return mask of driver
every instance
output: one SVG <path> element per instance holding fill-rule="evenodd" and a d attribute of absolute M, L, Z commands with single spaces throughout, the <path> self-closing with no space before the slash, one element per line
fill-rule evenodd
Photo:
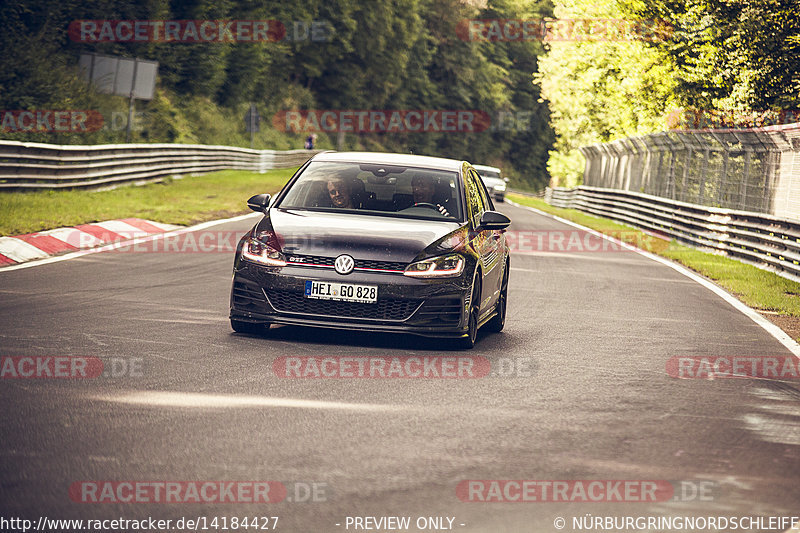
<path fill-rule="evenodd" d="M 341 208 L 353 209 L 354 207 L 352 199 L 351 190 L 348 181 L 340 177 L 336 177 L 329 180 L 327 184 L 327 189 L 331 203 L 334 207 Z"/>
<path fill-rule="evenodd" d="M 413 200 L 415 205 L 425 203 L 436 206 L 440 213 L 445 216 L 451 216 L 445 206 L 435 201 L 434 196 L 436 192 L 436 182 L 433 177 L 426 175 L 416 175 L 412 180 L 412 188 Z"/>

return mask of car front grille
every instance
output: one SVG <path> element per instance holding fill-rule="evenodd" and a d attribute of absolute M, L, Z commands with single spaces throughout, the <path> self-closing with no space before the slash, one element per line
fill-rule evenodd
<path fill-rule="evenodd" d="M 287 254 L 287 262 L 290 264 L 301 263 L 306 265 L 327 266 L 333 268 L 335 258 L 330 258 L 326 257 L 305 255 L 291 254 Z"/>
<path fill-rule="evenodd" d="M 367 260 L 355 259 L 355 270 L 363 269 L 380 270 L 403 272 L 408 263 L 400 262 Z M 308 255 L 292 254 L 287 254 L 287 262 L 290 264 L 312 265 L 333 268 L 335 259 L 334 257 L 328 257 Z"/>
<path fill-rule="evenodd" d="M 375 303 L 346 302 L 306 298 L 303 294 L 281 290 L 269 290 L 268 295 L 269 302 L 278 312 L 309 315 L 316 315 L 347 318 L 400 321 L 407 319 L 420 305 L 420 301 L 413 299 L 398 299 L 390 298 L 380 299 Z"/>
<path fill-rule="evenodd" d="M 355 269 L 372 269 L 396 271 L 404 271 L 407 265 L 406 263 L 398 262 L 363 260 L 355 260 Z"/>

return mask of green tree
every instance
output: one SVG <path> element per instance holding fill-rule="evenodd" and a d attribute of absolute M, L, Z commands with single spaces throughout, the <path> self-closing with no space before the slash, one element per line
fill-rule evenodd
<path fill-rule="evenodd" d="M 628 37 L 618 40 L 593 40 L 574 33 L 575 40 L 549 43 L 549 52 L 541 61 L 537 81 L 541 86 L 544 97 L 549 101 L 553 124 L 557 137 L 555 148 L 550 154 L 548 166 L 555 183 L 572 187 L 581 182 L 584 165 L 584 159 L 577 149 L 583 146 L 666 129 L 668 114 L 675 109 L 673 66 L 668 57 L 658 50 L 635 38 L 636 34 L 619 34 Z M 591 2 L 587 0 L 564 0 L 556 4 L 555 16 L 564 19 L 622 19 L 624 15 L 614 0 Z"/>

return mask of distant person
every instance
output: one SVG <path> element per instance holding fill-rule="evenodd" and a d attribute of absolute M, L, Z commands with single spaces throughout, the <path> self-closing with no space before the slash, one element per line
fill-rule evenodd
<path fill-rule="evenodd" d="M 354 209 L 354 207 L 351 188 L 347 180 L 340 178 L 335 178 L 328 181 L 327 188 L 331 203 L 333 207 L 347 209 Z"/>
<path fill-rule="evenodd" d="M 435 200 L 436 188 L 436 181 L 434 177 L 423 175 L 417 175 L 412 180 L 412 192 L 414 205 L 424 203 L 435 205 L 443 216 L 451 216 L 448 211 L 445 205 L 446 201 L 440 203 Z"/>
<path fill-rule="evenodd" d="M 308 150 L 312 150 L 314 147 L 314 140 L 313 135 L 309 135 L 306 139 L 305 141 L 304 148 Z"/>

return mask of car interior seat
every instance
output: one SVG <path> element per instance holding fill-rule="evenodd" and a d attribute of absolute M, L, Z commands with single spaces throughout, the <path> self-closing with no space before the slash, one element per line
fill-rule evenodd
<path fill-rule="evenodd" d="M 357 178 L 350 178 L 350 189 L 353 206 L 357 209 L 362 209 L 369 197 L 366 192 L 364 182 Z"/>
<path fill-rule="evenodd" d="M 326 182 L 316 181 L 311 184 L 311 190 L 308 196 L 309 200 L 308 207 L 332 207 L 332 205 L 328 191 Z"/>

